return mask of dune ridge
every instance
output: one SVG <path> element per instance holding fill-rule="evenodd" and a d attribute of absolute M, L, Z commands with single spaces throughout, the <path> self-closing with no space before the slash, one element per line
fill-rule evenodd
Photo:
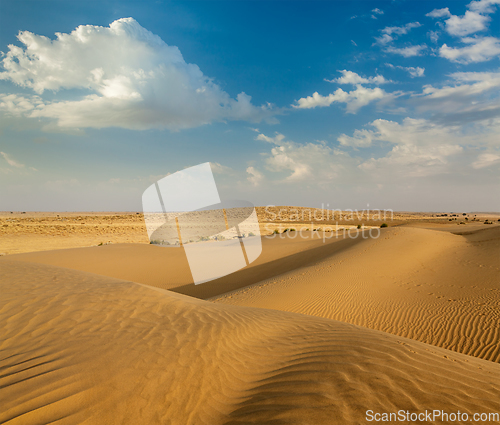
<path fill-rule="evenodd" d="M 499 410 L 500 365 L 407 339 L 332 320 L 284 312 L 211 303 L 156 288 L 64 268 L 16 261 L 2 261 L 0 268 L 0 318 L 1 326 L 0 365 L 0 397 L 3 401 L 0 422 L 9 424 L 74 423 L 110 424 L 155 423 L 196 425 L 203 424 L 296 424 L 323 423 L 354 424 L 364 420 L 365 410 L 382 411 L 440 409 L 451 411 L 494 412 Z"/>

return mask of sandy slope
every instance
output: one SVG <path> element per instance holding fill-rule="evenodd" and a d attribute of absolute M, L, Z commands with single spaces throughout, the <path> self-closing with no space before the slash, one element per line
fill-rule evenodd
<path fill-rule="evenodd" d="M 28 261 L 73 268 L 150 285 L 205 299 L 211 297 L 218 302 L 288 311 L 333 319 L 388 332 L 459 352 L 498 362 L 500 357 L 500 226 L 486 226 L 478 227 L 453 226 L 464 235 L 457 235 L 442 231 L 408 227 L 386 228 L 379 239 L 332 239 L 325 243 L 317 239 L 264 239 L 262 256 L 247 268 L 215 281 L 196 286 L 192 284 L 188 265 L 182 250 L 178 248 L 163 248 L 145 245 L 117 245 L 14 255 L 5 258 L 18 261 Z"/>
<path fill-rule="evenodd" d="M 220 424 L 363 424 L 366 410 L 382 411 L 441 409 L 450 412 L 500 412 L 500 365 L 380 332 L 326 319 L 283 312 L 211 303 L 133 283 L 64 268 L 3 259 L 0 263 L 0 399 L 2 403 L 0 422 L 11 424 L 76 424 L 177 424 L 181 425 Z"/>
<path fill-rule="evenodd" d="M 350 246 L 361 242 L 361 238 L 344 240 L 327 235 L 332 238 L 323 243 L 321 232 L 313 232 L 310 239 L 289 238 L 284 235 L 277 236 L 272 239 L 263 238 L 263 254 L 253 263 L 242 271 L 229 275 L 209 284 L 194 285 L 186 257 L 182 248 L 168 247 L 140 244 L 122 244 L 37 252 L 14 255 L 4 257 L 12 260 L 33 262 L 71 268 L 136 282 L 174 291 L 199 298 L 206 298 L 249 285 L 316 262 L 321 258 L 325 258 Z"/>
<path fill-rule="evenodd" d="M 402 227 L 385 230 L 380 238 L 367 240 L 331 256 L 314 265 L 297 270 L 215 299 L 219 302 L 289 311 L 334 319 L 385 331 L 463 353 L 498 362 L 500 360 L 500 228 L 496 226 L 461 235 L 431 230 Z"/>

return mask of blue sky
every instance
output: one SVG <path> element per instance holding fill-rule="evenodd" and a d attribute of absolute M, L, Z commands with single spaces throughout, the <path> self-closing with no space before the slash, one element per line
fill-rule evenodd
<path fill-rule="evenodd" d="M 223 197 L 246 199 L 258 204 L 324 206 L 335 208 L 386 208 L 422 211 L 499 211 L 500 175 L 500 0 L 479 0 L 471 2 L 397 1 L 158 2 L 0 1 L 0 177 L 1 210 L 141 210 L 141 192 L 159 177 L 207 161 L 214 163 L 218 184 Z"/>

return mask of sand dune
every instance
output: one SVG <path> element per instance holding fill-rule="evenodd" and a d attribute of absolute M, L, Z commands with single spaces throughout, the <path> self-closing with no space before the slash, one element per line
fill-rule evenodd
<path fill-rule="evenodd" d="M 162 290 L 84 272 L 38 264 L 3 259 L 0 263 L 0 333 L 0 398 L 2 402 L 0 422 L 11 424 L 81 423 L 96 424 L 178 424 L 186 425 L 216 424 L 356 424 L 365 422 L 365 411 L 394 412 L 401 409 L 418 412 L 431 409 L 472 412 L 499 412 L 500 368 L 497 364 L 381 332 L 322 318 L 269 310 L 212 303 Z M 350 249 L 380 250 L 385 246 L 384 240 L 356 245 Z M 317 273 L 326 273 L 329 266 L 321 266 Z M 410 232 L 415 244 L 419 235 Z M 387 241 L 397 236 L 387 232 Z"/>
<path fill-rule="evenodd" d="M 72 268 L 141 283 L 204 299 L 210 298 L 222 303 L 282 310 L 333 319 L 395 334 L 458 352 L 497 362 L 500 362 L 500 263 L 499 258 L 500 226 L 484 226 L 471 229 L 457 227 L 463 235 L 457 235 L 442 231 L 409 227 L 386 228 L 379 239 L 330 239 L 325 243 L 320 239 L 264 239 L 262 256 L 247 268 L 218 280 L 197 286 L 193 285 L 187 262 L 182 250 L 178 248 L 163 248 L 145 245 L 117 245 L 23 254 L 6 257 L 12 260 L 36 262 Z"/>
<path fill-rule="evenodd" d="M 285 235 L 277 236 L 273 239 L 263 238 L 263 253 L 254 263 L 238 272 L 203 285 L 194 285 L 187 259 L 182 248 L 170 247 L 159 247 L 154 245 L 136 244 L 120 244 L 27 253 L 7 256 L 10 260 L 34 262 L 75 269 L 145 284 L 204 299 L 239 288 L 309 265 L 360 242 L 363 239 L 337 238 L 331 234 L 327 234 L 328 239 L 323 244 L 322 233 L 315 231 L 310 239 L 289 238 Z"/>
<path fill-rule="evenodd" d="M 380 238 L 365 240 L 310 266 L 280 276 L 214 299 L 222 303 L 277 309 L 334 319 L 388 332 L 459 352 L 498 362 L 500 358 L 500 227 L 481 229 L 466 235 L 458 235 L 431 230 L 400 227 L 385 230 Z"/>

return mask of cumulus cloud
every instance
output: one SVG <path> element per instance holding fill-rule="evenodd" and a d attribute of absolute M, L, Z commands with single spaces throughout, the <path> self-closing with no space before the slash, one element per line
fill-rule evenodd
<path fill-rule="evenodd" d="M 446 21 L 446 30 L 450 35 L 459 36 L 464 36 L 485 30 L 487 22 L 489 22 L 490 18 L 475 12 L 466 11 L 465 15 L 461 17 L 453 15 Z"/>
<path fill-rule="evenodd" d="M 382 84 L 390 82 L 381 75 L 377 75 L 374 77 L 370 77 L 366 78 L 362 77 L 356 73 L 351 71 L 345 70 L 341 70 L 340 73 L 342 73 L 342 77 L 337 78 L 332 80 L 325 80 L 332 83 L 357 85 L 358 84 Z"/>
<path fill-rule="evenodd" d="M 57 33 L 55 40 L 26 31 L 19 32 L 18 39 L 25 47 L 11 45 L 2 62 L 4 71 L 0 73 L 0 79 L 8 80 L 20 86 L 33 89 L 40 96 L 47 90 L 57 92 L 64 89 L 81 89 L 88 93 L 78 100 L 53 101 L 28 105 L 18 105 L 29 117 L 46 118 L 56 120 L 59 127 L 76 128 L 91 127 L 95 128 L 118 127 L 131 129 L 166 128 L 174 130 L 197 126 L 215 121 L 234 120 L 260 121 L 273 115 L 268 104 L 259 108 L 251 103 L 251 97 L 242 92 L 233 99 L 199 69 L 198 65 L 186 63 L 178 48 L 167 44 L 157 36 L 142 27 L 132 17 L 114 21 L 109 27 L 82 25 L 69 34 Z"/>
<path fill-rule="evenodd" d="M 19 117 L 24 116 L 31 113 L 35 110 L 40 108 L 44 106 L 44 102 L 42 100 L 39 96 L 25 96 L 13 94 L 0 94 L 0 110 L 7 114 L 11 116 Z"/>
<path fill-rule="evenodd" d="M 479 0 L 475 1 L 472 1 L 468 6 L 469 9 L 476 12 L 481 13 L 485 13 L 489 14 L 494 12 L 495 10 L 495 6 L 496 6 L 500 5 L 500 0 Z"/>
<path fill-rule="evenodd" d="M 345 134 L 340 135 L 337 139 L 341 146 L 356 147 L 370 147 L 374 139 L 373 136 L 374 133 L 365 129 L 360 130 L 356 129 L 353 134 L 353 136 L 348 136 Z"/>
<path fill-rule="evenodd" d="M 456 140 L 470 140 L 458 134 L 456 130 L 437 125 L 424 119 L 405 118 L 402 123 L 380 119 L 374 121 L 370 124 L 371 130 L 356 130 L 352 136 L 341 135 L 338 140 L 343 146 L 364 147 L 371 146 L 374 141 L 388 143 L 394 147 L 383 157 L 371 158 L 359 165 L 359 168 L 367 172 L 388 173 L 393 176 L 399 171 L 402 175 L 415 176 L 426 176 L 446 172 L 449 164 L 449 158 L 462 152 L 463 148 Z"/>
<path fill-rule="evenodd" d="M 435 9 L 432 11 L 426 14 L 427 17 L 437 18 L 444 17 L 449 17 L 452 15 L 451 14 L 448 7 L 440 9 Z"/>
<path fill-rule="evenodd" d="M 451 61 L 466 64 L 471 63 L 482 62 L 490 60 L 493 58 L 500 56 L 500 39 L 493 37 L 465 37 L 461 41 L 468 46 L 455 48 L 447 46 L 447 44 L 443 44 L 439 51 L 439 55 Z"/>
<path fill-rule="evenodd" d="M 482 31 L 487 30 L 487 25 L 491 19 L 488 15 L 495 11 L 495 5 L 500 4 L 500 0 L 480 0 L 471 2 L 467 6 L 468 9 L 463 16 L 452 15 L 448 8 L 435 9 L 425 15 L 432 18 L 447 18 L 445 21 L 445 29 L 450 35 L 462 37 Z"/>
<path fill-rule="evenodd" d="M 346 153 L 338 149 L 332 148 L 322 141 L 313 142 L 302 144 L 296 143 L 292 141 L 287 141 L 282 138 L 275 143 L 270 153 L 265 153 L 267 169 L 273 172 L 284 172 L 289 174 L 281 181 L 287 183 L 306 181 L 314 179 L 315 183 L 321 184 L 325 182 L 330 182 L 348 170 L 353 170 L 355 166 L 358 162 Z M 260 133 L 256 140 L 277 140 Z"/>
<path fill-rule="evenodd" d="M 324 107 L 329 106 L 333 103 L 337 102 L 346 104 L 346 111 L 349 113 L 356 113 L 361 107 L 365 106 L 374 101 L 381 100 L 389 96 L 385 91 L 377 87 L 373 88 L 367 88 L 360 85 L 357 85 L 356 89 L 349 92 L 344 91 L 340 88 L 327 96 L 323 96 L 316 92 L 311 96 L 299 99 L 296 104 L 292 105 L 294 108 L 305 109 L 309 109 L 317 107 Z"/>

